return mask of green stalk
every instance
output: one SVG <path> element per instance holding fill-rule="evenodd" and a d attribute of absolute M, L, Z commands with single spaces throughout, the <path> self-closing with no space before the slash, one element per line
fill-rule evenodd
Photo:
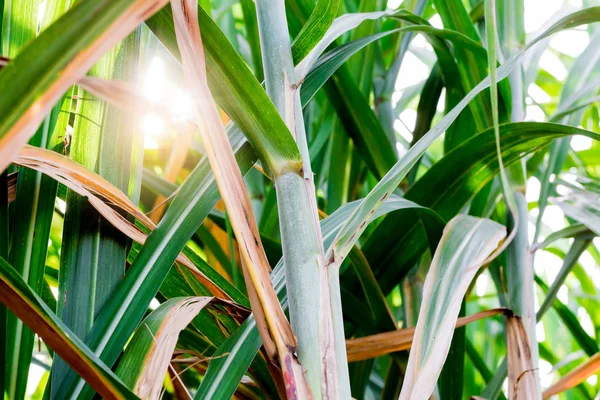
<path fill-rule="evenodd" d="M 507 249 L 507 264 L 506 268 L 509 306 L 517 316 L 521 316 L 528 332 L 538 394 L 541 395 L 538 367 L 538 348 L 535 327 L 536 323 L 534 299 L 535 295 L 532 258 L 529 249 L 528 227 L 529 223 L 527 201 L 525 195 L 527 184 L 525 158 L 522 159 L 508 168 L 507 173 L 510 185 L 514 189 L 512 194 L 516 208 L 514 219 L 518 219 L 518 230 L 514 239 Z M 510 57 L 519 51 L 525 44 L 524 13 L 524 0 L 501 0 L 496 9 L 499 13 L 503 21 L 501 35 L 502 50 L 506 58 Z M 525 90 L 523 83 L 523 69 L 520 61 L 516 68 L 510 73 L 509 78 L 512 96 L 510 122 L 520 122 L 524 120 L 525 106 L 524 102 Z M 508 225 L 511 230 L 514 225 L 513 216 L 508 216 Z"/>
<path fill-rule="evenodd" d="M 258 0 L 256 4 L 267 93 L 295 137 L 303 162 L 302 174 L 295 171 L 284 172 L 274 177 L 278 203 L 283 255 L 286 271 L 286 282 L 292 327 L 298 339 L 298 355 L 306 371 L 308 382 L 314 398 L 350 398 L 350 389 L 345 348 L 339 286 L 339 271 L 328 271 L 325 266 L 322 236 L 319 223 L 314 184 L 298 86 L 296 79 L 285 10 L 284 0 Z"/>

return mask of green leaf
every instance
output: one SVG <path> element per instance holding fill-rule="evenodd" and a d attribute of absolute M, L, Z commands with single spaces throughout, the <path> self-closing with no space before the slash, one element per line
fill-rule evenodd
<path fill-rule="evenodd" d="M 52 348 L 89 382 L 95 390 L 105 398 L 116 399 L 138 399 L 101 360 L 72 332 L 51 312 L 41 299 L 22 279 L 10 264 L 0 257 L 0 300 L 26 324 L 42 338 L 46 344 Z"/>
<path fill-rule="evenodd" d="M 479 268 L 507 234 L 504 227 L 490 220 L 463 215 L 459 215 L 448 223 L 436 251 L 424 284 L 423 297 L 404 382 L 400 396 L 400 400 L 427 398 L 433 393 L 436 379 L 441 370 L 449 350 L 454 328 L 460 309 L 461 303 L 467 289 Z"/>
<path fill-rule="evenodd" d="M 307 56 L 310 52 L 324 36 L 331 25 L 334 21 L 343 0 L 317 0 L 313 10 L 310 16 L 296 37 L 293 43 L 293 58 L 295 63 L 297 63 Z"/>
<path fill-rule="evenodd" d="M 308 103 L 314 95 L 339 68 L 346 61 L 355 54 L 370 44 L 382 38 L 392 34 L 403 32 L 418 32 L 426 34 L 426 38 L 433 42 L 436 38 L 448 40 L 456 44 L 461 45 L 467 50 L 471 52 L 479 59 L 485 59 L 486 50 L 477 43 L 465 36 L 454 31 L 435 28 L 417 18 L 412 14 L 404 12 L 400 14 L 395 15 L 395 17 L 424 23 L 409 26 L 378 33 L 362 38 L 358 39 L 337 47 L 313 62 L 314 64 L 308 71 L 301 91 L 303 103 Z M 378 17 L 390 14 L 380 13 L 373 13 Z M 300 64 L 297 68 L 301 68 Z"/>
<path fill-rule="evenodd" d="M 261 50 L 260 46 L 258 29 L 257 25 L 256 8 L 253 0 L 241 0 L 240 4 L 242 8 L 244 20 L 246 28 L 246 38 L 250 46 L 255 77 L 259 82 L 264 79 L 263 72 L 263 68 Z"/>
<path fill-rule="evenodd" d="M 480 38 L 474 25 L 461 0 L 454 0 L 446 1 L 434 0 L 435 7 L 439 14 L 446 29 L 450 29 L 464 34 L 471 39 L 480 42 Z M 461 46 L 455 46 L 455 54 L 460 75 L 462 81 L 466 92 L 470 91 L 481 81 L 487 76 L 487 63 L 483 60 L 476 57 Z M 475 98 L 469 106 L 471 110 L 478 131 L 485 129 L 491 125 L 491 107 L 487 96 L 482 95 Z M 447 137 L 444 144 L 446 150 L 450 150 L 467 138 L 464 133 L 453 131 L 458 137 Z"/>
<path fill-rule="evenodd" d="M 127 237 L 102 218 L 87 199 L 70 190 L 67 194 L 63 241 L 61 252 L 61 270 L 59 276 L 59 300 L 57 313 L 66 325 L 81 338 L 85 338 L 92 326 L 96 317 L 125 273 L 127 253 Z M 129 179 L 132 163 L 133 145 L 133 130 L 126 126 L 126 118 L 122 113 L 80 88 L 78 97 L 70 155 L 74 161 L 101 175 L 123 192 L 127 193 L 130 185 Z M 135 37 L 131 37 L 102 57 L 91 71 L 91 75 L 106 79 L 112 77 L 128 78 L 123 64 L 127 61 L 127 68 L 134 68 L 138 50 Z M 54 390 L 58 388 L 68 370 L 64 362 L 59 359 L 54 361 L 50 384 Z"/>
<path fill-rule="evenodd" d="M 597 32 L 594 38 L 582 53 L 575 61 L 568 74 L 562 87 L 558 107 L 558 114 L 565 108 L 571 107 L 576 99 L 587 98 L 594 94 L 585 91 L 593 72 L 600 63 L 600 32 Z M 568 153 L 570 140 L 565 139 L 563 140 L 557 140 L 550 149 L 547 165 L 540 180 L 541 184 L 538 208 L 539 212 L 536 222 L 536 228 L 534 236 L 534 242 L 537 240 L 542 222 L 542 218 L 554 185 L 549 181 L 552 175 L 558 175 L 566 158 L 567 151 Z M 581 120 L 582 114 L 580 112 L 563 118 L 561 122 L 567 124 L 577 126 Z M 583 97 L 581 94 L 583 89 Z"/>
<path fill-rule="evenodd" d="M 571 333 L 584 352 L 588 355 L 591 356 L 600 351 L 598 344 L 595 340 L 588 335 L 581 325 L 577 316 L 565 305 L 559 299 L 555 298 L 552 305 L 566 327 Z M 549 291 L 548 287 L 540 277 L 536 275 L 535 281 L 545 294 Z"/>
<path fill-rule="evenodd" d="M 476 135 L 449 153 L 437 163 L 406 192 L 405 198 L 433 210 L 446 220 L 451 218 L 463 209 L 475 194 L 499 173 L 494 132 L 492 128 Z M 385 294 L 392 289 L 392 283 L 398 282 L 414 264 L 411 263 L 427 248 L 427 237 L 419 233 L 417 222 L 401 214 L 393 215 L 386 217 L 361 247 Z M 573 127 L 547 123 L 524 122 L 499 125 L 502 139 L 502 157 L 506 166 L 519 160 L 522 155 L 535 151 L 549 144 L 553 139 L 572 134 L 584 134 L 599 141 L 599 135 L 588 131 L 580 131 Z M 400 225 L 405 234 L 399 238 L 391 233 L 397 232 Z"/>
<path fill-rule="evenodd" d="M 597 235 L 600 235 L 600 196 L 585 190 L 575 189 L 568 195 L 558 200 L 559 206 L 567 216 L 584 225 Z"/>
<path fill-rule="evenodd" d="M 563 285 L 566 278 L 572 270 L 585 250 L 590 244 L 592 240 L 590 239 L 582 239 L 579 238 L 575 239 L 563 261 L 563 264 L 555 279 L 552 283 L 546 294 L 546 296 L 543 302 L 539 308 L 536 315 L 536 320 L 540 321 L 545 312 L 547 311 L 554 302 L 559 290 Z"/>
<path fill-rule="evenodd" d="M 558 231 L 554 232 L 547 236 L 543 242 L 532 245 L 531 250 L 534 251 L 545 248 L 557 240 L 566 238 L 579 237 L 586 238 L 590 237 L 592 238 L 596 236 L 592 231 L 583 224 L 574 224 L 567 227 Z"/>
<path fill-rule="evenodd" d="M 17 194 L 14 207 L 14 217 L 19 221 L 12 230 L 12 251 L 6 257 L 27 283 L 37 294 L 42 293 L 43 278 L 51 224 L 52 220 L 57 182 L 36 171 L 21 168 L 16 187 Z M 9 398 L 21 399 L 25 397 L 25 393 L 34 343 L 34 334 L 13 315 L 8 313 L 5 326 L 1 329 L 6 329 L 6 348 L 9 349 L 5 366 L 7 373 L 6 380 L 9 384 L 7 390 Z M 7 19 L 3 25 L 7 48 L 4 53 L 11 57 L 16 56 L 22 48 L 37 36 L 39 0 L 29 0 L 16 2 L 10 1 L 4 5 L 8 11 Z M 56 105 L 30 140 L 28 144 L 51 149 L 59 142 L 55 129 L 62 101 Z M 51 1 L 49 6 L 58 6 L 57 2 Z"/>
<path fill-rule="evenodd" d="M 4 116 L 0 124 L 0 170 L 4 170 L 9 165 L 11 157 L 25 144 L 52 107 L 75 81 L 86 73 L 96 60 L 142 21 L 148 12 L 156 9 L 167 0 L 157 2 L 149 0 L 127 0 L 116 2 L 108 2 L 100 0 L 86 0 L 78 2 L 64 15 L 46 29 L 0 72 L 0 90 L 11 95 L 0 98 L 0 115 Z M 91 46 L 100 40 L 101 45 Z"/>
<path fill-rule="evenodd" d="M 491 84 L 489 76 L 467 94 L 459 104 L 453 109 L 433 128 L 407 152 L 375 187 L 363 201 L 361 205 L 339 233 L 334 246 L 325 258 L 334 257 L 337 262 L 342 260 L 363 231 L 365 226 L 364 222 L 368 219 L 372 209 L 376 209 L 387 196 L 393 191 L 435 139 L 440 136 L 457 117 L 463 109 L 467 107 L 471 100 Z M 547 36 L 555 32 L 584 23 L 600 19 L 600 7 L 596 7 L 577 12 L 560 20 L 531 42 L 522 50 L 498 68 L 497 73 L 498 80 L 505 78 L 510 73 L 526 50 Z"/>
<path fill-rule="evenodd" d="M 219 198 L 217 187 L 207 159 L 204 157 L 180 188 L 178 193 L 157 227 L 148 237 L 143 247 L 111 298 L 98 316 L 86 342 L 106 363 L 111 365 L 115 362 L 124 346 L 143 316 L 148 306 L 166 277 L 173 263 L 188 241 L 197 230 Z M 255 161 L 254 153 L 239 130 L 233 130 L 229 137 L 236 154 L 238 164 L 243 172 L 247 171 Z M 81 382 L 71 373 L 62 383 L 58 393 L 75 393 L 81 390 Z"/>
<path fill-rule="evenodd" d="M 298 169 L 300 164 L 300 154 L 295 143 L 284 122 L 261 86 L 243 60 L 237 53 L 219 28 L 203 9 L 199 7 L 198 12 L 207 65 L 208 78 L 211 91 L 218 103 L 247 137 L 265 167 L 276 174 L 287 169 Z M 149 19 L 146 23 L 174 56 L 180 57 L 170 8 L 165 8 Z"/>

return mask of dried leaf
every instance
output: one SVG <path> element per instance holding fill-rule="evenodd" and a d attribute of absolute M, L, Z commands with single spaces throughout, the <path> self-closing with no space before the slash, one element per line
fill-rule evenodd
<path fill-rule="evenodd" d="M 193 0 L 172 0 L 173 18 L 185 76 L 196 103 L 196 120 L 199 127 L 204 147 L 230 219 L 239 247 L 248 287 L 252 286 L 255 292 L 250 295 L 252 307 L 255 314 L 263 342 L 272 359 L 277 358 L 282 369 L 288 398 L 309 398 L 311 395 L 302 369 L 295 353 L 296 339 L 281 307 L 269 278 L 270 267 L 263 248 L 248 194 L 230 144 L 218 110 L 208 86 L 204 54 L 197 13 L 197 2 Z"/>
<path fill-rule="evenodd" d="M 580 365 L 561 378 L 560 380 L 544 391 L 542 396 L 544 400 L 548 399 L 552 396 L 558 394 L 576 386 L 584 381 L 589 377 L 600 372 L 600 353 L 597 353 L 584 363 Z"/>
<path fill-rule="evenodd" d="M 346 341 L 348 361 L 353 362 L 374 358 L 395 352 L 410 349 L 412 344 L 414 333 L 416 328 L 413 327 L 352 339 Z M 482 311 L 470 316 L 459 318 L 456 323 L 455 328 L 461 327 L 473 322 L 486 318 L 504 313 L 507 309 L 501 308 Z"/>
<path fill-rule="evenodd" d="M 127 347 L 117 370 L 117 374 L 141 399 L 159 399 L 165 376 L 173 355 L 180 332 L 207 306 L 212 303 L 223 304 L 232 306 L 232 303 L 225 303 L 213 297 L 182 297 L 169 299 L 146 317 L 139 326 Z"/>
<path fill-rule="evenodd" d="M 121 214 L 116 210 L 121 210 L 133 216 L 149 229 L 153 230 L 156 226 L 149 218 L 136 207 L 124 193 L 103 178 L 70 159 L 55 152 L 26 145 L 18 154 L 13 161 L 14 164 L 37 170 L 51 177 L 82 196 L 87 197 L 94 208 L 116 228 L 133 240 L 143 245 L 148 235 L 141 231 Z M 231 300 L 229 296 L 205 275 L 184 255 L 180 254 L 176 261 L 192 271 L 202 284 L 208 288 L 212 294 L 223 299 Z"/>
<path fill-rule="evenodd" d="M 521 317 L 508 313 L 507 318 L 506 330 L 507 344 L 508 374 L 508 379 L 509 399 L 519 400 L 538 399 L 537 385 L 535 376 L 535 372 L 529 338 Z"/>

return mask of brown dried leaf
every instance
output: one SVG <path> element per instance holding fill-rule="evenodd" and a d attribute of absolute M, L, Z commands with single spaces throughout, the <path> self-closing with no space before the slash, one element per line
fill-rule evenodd
<path fill-rule="evenodd" d="M 576 386 L 584 381 L 589 377 L 600 372 L 600 353 L 597 353 L 588 360 L 574 369 L 564 376 L 557 382 L 543 392 L 543 400 L 549 399 L 552 396 L 558 394 Z"/>
<path fill-rule="evenodd" d="M 300 398 L 305 399 L 311 396 L 303 371 L 295 353 L 296 339 L 279 303 L 269 277 L 270 267 L 263 248 L 248 194 L 230 144 L 218 110 L 208 86 L 204 54 L 197 13 L 197 0 L 172 0 L 173 18 L 185 76 L 196 103 L 196 119 L 205 149 L 209 161 L 230 219 L 239 247 L 248 287 L 253 287 L 254 293 L 250 297 L 261 337 L 272 359 L 277 358 L 282 369 L 288 398 L 293 399 Z"/>
<path fill-rule="evenodd" d="M 149 229 L 153 231 L 156 226 L 153 221 L 137 208 L 124 193 L 103 178 L 70 159 L 55 152 L 26 145 L 16 156 L 12 163 L 39 171 L 63 184 L 80 195 L 85 196 L 93 207 L 116 228 L 133 240 L 143 245 L 148 235 L 141 231 L 121 214 L 116 210 L 121 210 L 133 216 Z M 222 299 L 231 300 L 229 296 L 205 275 L 184 255 L 180 254 L 177 259 L 178 263 L 188 268 L 213 295 Z"/>
<path fill-rule="evenodd" d="M 414 327 L 388 332 L 352 339 L 346 341 L 348 360 L 350 362 L 360 361 L 377 357 L 398 351 L 410 349 L 416 327 Z M 482 311 L 466 317 L 459 318 L 456 324 L 456 328 L 461 327 L 473 322 L 486 318 L 504 313 L 507 309 L 500 308 Z"/>

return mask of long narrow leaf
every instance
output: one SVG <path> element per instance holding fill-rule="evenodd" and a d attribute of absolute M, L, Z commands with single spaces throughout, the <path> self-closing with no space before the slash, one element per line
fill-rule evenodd
<path fill-rule="evenodd" d="M 450 346 L 453 328 L 458 317 L 462 300 L 467 289 L 479 268 L 497 247 L 506 234 L 504 227 L 492 221 L 463 215 L 459 215 L 448 223 L 436 251 L 424 284 L 423 299 L 420 310 L 404 382 L 399 400 L 422 399 L 429 397 L 434 390 L 436 380 L 440 373 Z"/>
<path fill-rule="evenodd" d="M 48 308 L 40 297 L 33 292 L 16 272 L 4 259 L 0 257 L 0 301 L 6 305 L 14 314 L 22 320 L 34 331 L 72 367 L 85 378 L 91 386 L 106 399 L 133 399 L 137 398 L 115 375 L 112 371 L 89 350 L 82 341 L 67 328 Z"/>
<path fill-rule="evenodd" d="M 361 205 L 340 232 L 334 248 L 329 250 L 326 259 L 333 259 L 337 263 L 343 260 L 346 254 L 365 228 L 365 224 L 372 212 L 398 185 L 433 141 L 445 131 L 474 97 L 491 84 L 489 76 L 468 93 L 467 96 L 434 127 L 405 154 L 376 186 L 363 201 Z M 498 68 L 497 73 L 498 80 L 505 78 L 517 64 L 521 56 L 532 46 L 539 41 L 555 32 L 585 23 L 600 20 L 600 7 L 594 7 L 573 14 L 559 21 L 531 42 L 522 50 Z"/>
<path fill-rule="evenodd" d="M 199 28 L 195 1 L 181 0 L 173 0 L 172 4 L 176 33 L 180 49 L 187 82 L 194 91 L 197 104 L 197 119 L 206 152 L 228 212 L 236 237 L 241 244 L 240 251 L 248 288 L 251 284 L 254 290 L 249 293 L 253 311 L 258 318 L 262 339 L 270 357 L 278 357 L 283 373 L 288 397 L 292 398 L 310 396 L 304 373 L 295 355 L 296 339 L 279 304 L 273 287 L 268 284 L 270 267 L 263 248 L 247 191 L 245 187 L 224 127 L 208 86 L 203 46 Z"/>
<path fill-rule="evenodd" d="M 377 334 L 349 340 L 346 341 L 349 362 L 353 362 L 377 357 L 394 352 L 404 350 L 411 348 L 416 328 L 412 327 L 394 331 Z M 504 313 L 506 309 L 494 309 L 484 311 L 465 317 L 458 318 L 455 327 L 458 328 L 479 320 Z"/>

